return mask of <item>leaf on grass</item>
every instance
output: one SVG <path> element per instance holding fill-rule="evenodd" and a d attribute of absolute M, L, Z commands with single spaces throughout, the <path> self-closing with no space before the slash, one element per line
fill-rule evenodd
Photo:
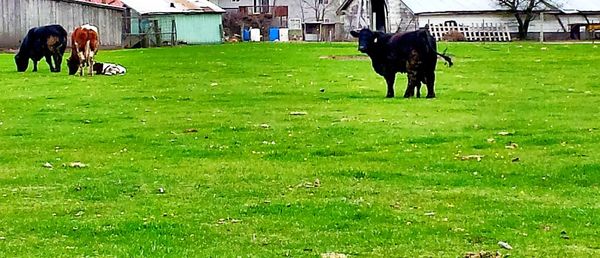
<path fill-rule="evenodd" d="M 74 168 L 83 168 L 88 167 L 88 165 L 81 162 L 77 162 L 79 161 L 75 162 L 72 162 L 68 164 L 69 167 Z"/>
<path fill-rule="evenodd" d="M 563 239 L 570 239 L 570 238 L 567 233 L 567 232 L 563 230 L 562 232 L 561 230 L 560 237 Z"/>
<path fill-rule="evenodd" d="M 230 218 L 222 218 L 217 221 L 217 224 L 228 224 L 226 223 L 236 224 L 242 222 L 242 220 Z"/>
<path fill-rule="evenodd" d="M 500 247 L 508 250 L 512 250 L 513 249 L 511 245 L 506 242 L 500 241 L 499 240 L 498 244 Z"/>
<path fill-rule="evenodd" d="M 266 129 L 270 128 L 270 125 L 268 124 L 261 124 L 260 127 Z"/>
<path fill-rule="evenodd" d="M 342 253 L 329 252 L 327 253 L 323 253 L 321 254 L 321 258 L 345 258 L 349 257 L 347 255 Z"/>
<path fill-rule="evenodd" d="M 185 129 L 184 132 L 187 133 L 194 133 L 198 132 L 198 130 L 193 128 L 187 128 L 189 129 Z"/>
<path fill-rule="evenodd" d="M 518 148 L 518 144 L 513 142 L 509 142 L 506 146 L 505 144 L 505 148 L 508 149 L 516 149 Z"/>
<path fill-rule="evenodd" d="M 468 156 L 463 156 L 462 155 L 461 160 L 465 161 L 466 160 L 475 160 L 480 161 L 486 156 L 482 155 L 466 155 Z"/>
<path fill-rule="evenodd" d="M 294 112 L 290 112 L 290 115 L 298 116 L 307 115 L 307 112 L 301 111 L 292 111 Z"/>
<path fill-rule="evenodd" d="M 314 186 L 315 187 L 320 187 L 321 185 L 320 181 L 317 177 L 317 179 L 315 179 Z"/>
<path fill-rule="evenodd" d="M 503 256 L 498 252 L 491 252 L 485 251 L 481 251 L 479 252 L 467 252 L 464 257 L 467 258 L 500 258 Z"/>
<path fill-rule="evenodd" d="M 309 182 L 307 181 L 299 184 L 294 187 L 291 186 L 287 187 L 291 190 L 293 190 L 295 188 L 317 188 L 321 186 L 321 183 L 319 179 L 315 179 L 315 181 L 313 182 Z"/>
<path fill-rule="evenodd" d="M 497 135 L 503 136 L 507 136 L 514 135 L 514 133 L 510 132 L 502 131 L 497 133 L 499 134 Z"/>
<path fill-rule="evenodd" d="M 45 168 L 49 168 L 49 169 L 53 168 L 53 165 L 48 162 L 44 163 L 42 166 Z"/>

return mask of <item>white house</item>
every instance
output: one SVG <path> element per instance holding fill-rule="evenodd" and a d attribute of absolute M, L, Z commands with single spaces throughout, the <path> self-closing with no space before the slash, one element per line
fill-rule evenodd
<path fill-rule="evenodd" d="M 453 21 L 459 24 L 478 24 L 482 23 L 503 24 L 508 27 L 509 32 L 516 34 L 518 30 L 518 25 L 515 18 L 505 10 L 497 5 L 491 0 L 347 0 L 338 8 L 337 12 L 342 18 L 346 30 L 357 29 L 367 27 L 389 32 L 412 30 L 430 24 L 442 24 Z M 532 37 L 536 37 L 542 29 L 548 37 L 564 37 L 569 35 L 573 25 L 593 23 L 600 23 L 600 1 L 594 0 L 563 0 L 561 5 L 548 7 L 544 12 L 545 21 L 543 25 L 539 18 L 534 20 L 528 29 Z"/>
<path fill-rule="evenodd" d="M 251 16 L 269 13 L 273 15 L 273 21 L 270 25 L 276 27 L 290 28 L 290 37 L 294 32 L 299 34 L 294 36 L 303 36 L 302 29 L 309 29 L 308 34 L 312 33 L 312 29 L 316 28 L 320 34 L 332 35 L 330 38 L 336 38 L 333 34 L 342 35 L 335 30 L 343 31 L 339 20 L 340 18 L 336 13 L 337 8 L 345 0 L 209 0 L 225 9 L 229 13 L 238 13 Z M 320 37 L 322 41 L 326 37 Z"/>

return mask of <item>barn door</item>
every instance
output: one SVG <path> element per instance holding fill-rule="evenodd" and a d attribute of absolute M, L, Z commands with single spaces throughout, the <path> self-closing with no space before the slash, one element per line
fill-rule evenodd
<path fill-rule="evenodd" d="M 388 32 L 387 31 L 387 8 L 386 1 L 384 0 L 373 0 L 372 3 L 372 18 L 371 16 L 372 21 L 371 22 L 373 29 L 380 31 Z"/>

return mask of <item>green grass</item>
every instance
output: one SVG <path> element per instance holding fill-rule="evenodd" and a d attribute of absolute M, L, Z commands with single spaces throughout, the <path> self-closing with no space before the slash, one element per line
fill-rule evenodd
<path fill-rule="evenodd" d="M 274 257 L 278 256 L 313 257 L 330 251 L 360 257 L 459 257 L 470 251 L 499 251 L 497 241 L 507 241 L 514 249 L 500 251 L 513 257 L 600 257 L 600 128 L 600 48 L 593 45 L 542 45 L 531 43 L 491 44 L 439 44 L 442 49 L 448 46 L 456 64 L 452 69 L 440 64 L 437 73 L 437 99 L 385 99 L 384 79 L 375 74 L 366 59 L 329 59 L 324 56 L 359 55 L 354 44 L 239 44 L 135 50 L 101 51 L 97 60 L 120 63 L 128 68 L 128 74 L 120 77 L 77 77 L 51 73 L 43 62 L 38 73 L 16 73 L 12 55 L 0 54 L 0 257 L 50 257 L 65 256 Z M 405 87 L 405 75 L 398 75 L 396 91 L 401 97 Z M 460 159 L 469 155 L 484 155 L 481 161 Z M 89 165 L 85 168 L 68 167 L 75 160 Z M 504 147 L 512 142 L 519 146 L 513 150 Z M 561 239 L 561 231 L 566 231 L 571 239 Z M 307 112 L 302 116 L 292 116 L 290 112 Z M 54 169 L 41 166 L 48 161 Z M 311 187 L 317 178 L 321 186 Z"/>

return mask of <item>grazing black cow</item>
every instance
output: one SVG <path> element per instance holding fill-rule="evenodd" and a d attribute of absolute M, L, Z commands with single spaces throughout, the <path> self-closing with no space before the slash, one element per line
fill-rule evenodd
<path fill-rule="evenodd" d="M 435 71 L 438 55 L 447 60 L 449 67 L 453 64 L 451 58 L 443 54 L 437 52 L 435 40 L 426 28 L 410 32 L 390 34 L 367 29 L 363 29 L 359 31 L 351 31 L 351 35 L 358 38 L 359 43 L 358 50 L 368 55 L 372 61 L 372 65 L 376 73 L 384 77 L 387 83 L 387 98 L 394 97 L 394 85 L 396 72 L 407 73 L 408 82 L 404 97 L 407 98 L 414 96 L 414 90 L 417 90 L 416 96 L 420 98 L 420 92 L 421 82 L 425 83 L 427 87 L 427 98 L 433 98 L 436 96 L 434 91 L 435 75 Z"/>
<path fill-rule="evenodd" d="M 37 62 L 39 61 L 44 57 L 49 65 L 51 72 L 60 72 L 62 60 L 67 44 L 67 32 L 61 25 L 49 25 L 30 29 L 22 42 L 18 52 L 15 56 L 15 61 L 18 72 L 23 72 L 27 70 L 29 62 L 29 59 L 33 60 L 34 70 L 32 71 L 37 72 Z M 54 67 L 52 61 L 52 60 L 54 60 Z"/>

